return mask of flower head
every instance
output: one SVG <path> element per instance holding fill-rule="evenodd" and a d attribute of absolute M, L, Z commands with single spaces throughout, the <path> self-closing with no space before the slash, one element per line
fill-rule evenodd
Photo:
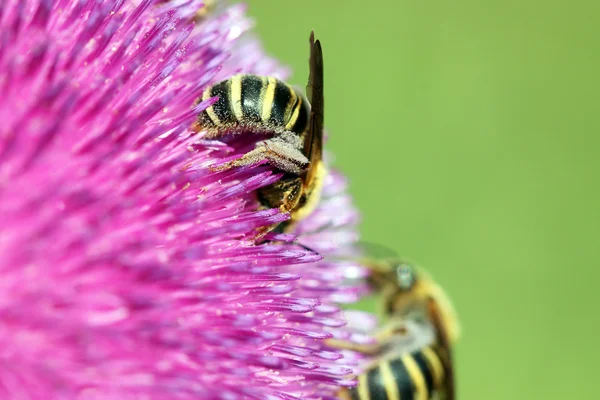
<path fill-rule="evenodd" d="M 204 86 L 241 71 L 284 78 L 287 71 L 262 53 L 257 42 L 244 33 L 251 25 L 240 6 L 230 7 L 196 25 L 191 20 L 202 1 L 8 0 L 1 9 L 0 34 L 0 239 L 0 398 L 7 399 L 200 399 L 305 399 L 330 397 L 353 369 L 340 353 L 323 345 L 323 338 L 344 335 L 344 321 L 335 303 L 355 300 L 363 289 L 344 282 L 357 269 L 344 263 L 321 260 L 321 255 L 290 243 L 255 244 L 251 237 L 256 228 L 286 220 L 287 214 L 257 208 L 254 191 L 282 177 L 268 165 L 256 165 L 215 173 L 206 167 L 238 153 L 254 139 L 244 136 L 228 142 L 203 140 L 188 129 L 198 114 L 216 99 L 195 103 Z M 343 252 L 355 241 L 356 214 L 346 193 L 343 178 L 334 172 L 326 178 L 323 198 L 317 210 L 296 228 L 306 246 L 324 255 Z"/>

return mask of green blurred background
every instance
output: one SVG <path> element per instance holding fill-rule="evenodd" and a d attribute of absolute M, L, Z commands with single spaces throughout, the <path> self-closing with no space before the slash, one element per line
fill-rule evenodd
<path fill-rule="evenodd" d="M 326 147 L 337 156 L 335 165 L 350 178 L 352 192 L 363 215 L 362 231 L 365 241 L 381 243 L 422 264 L 445 286 L 457 307 L 464 331 L 456 350 L 460 400 L 600 398 L 596 387 L 598 371 L 596 339 L 599 335 L 597 299 L 599 223 L 600 119 L 598 112 L 600 85 L 600 6 L 597 1 L 571 2 L 525 0 L 497 2 L 457 1 L 251 0 L 248 6 L 267 51 L 294 68 L 293 82 L 304 86 L 307 75 L 307 35 L 313 27 L 323 43 L 326 69 L 326 124 L 331 137 Z"/>

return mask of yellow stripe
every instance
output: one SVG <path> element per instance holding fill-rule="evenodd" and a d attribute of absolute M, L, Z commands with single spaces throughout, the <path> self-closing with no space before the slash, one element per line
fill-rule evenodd
<path fill-rule="evenodd" d="M 400 395 L 398 387 L 394 375 L 390 366 L 388 362 L 382 362 L 379 367 L 384 387 L 387 394 L 388 400 L 400 400 Z"/>
<path fill-rule="evenodd" d="M 213 106 L 212 105 L 206 109 L 206 112 L 209 117 L 212 121 L 215 126 L 219 126 L 221 123 L 220 119 L 219 119 L 214 110 Z M 211 92 L 212 86 L 208 86 L 203 93 L 202 100 L 205 101 L 212 97 Z"/>
<path fill-rule="evenodd" d="M 407 354 L 402 357 L 402 361 L 415 387 L 414 396 L 414 400 L 428 400 L 428 393 L 426 385 L 425 379 L 415 360 L 411 356 Z"/>
<path fill-rule="evenodd" d="M 298 98 L 298 96 L 293 88 L 287 85 L 286 84 L 287 89 L 291 91 L 291 96 L 290 100 L 286 106 L 284 116 L 284 121 L 288 121 L 288 122 L 285 127 L 289 130 L 293 125 L 290 125 L 291 118 L 293 110 L 293 108 Z M 290 126 L 290 128 L 287 127 Z"/>
<path fill-rule="evenodd" d="M 302 96 L 300 96 L 299 95 L 297 104 L 289 121 L 286 125 L 285 128 L 287 130 L 291 130 L 298 118 L 301 108 L 303 100 Z"/>
<path fill-rule="evenodd" d="M 241 96 L 242 92 L 242 75 L 237 75 L 231 78 L 231 97 L 232 107 L 236 118 L 239 122 L 243 119 L 242 100 Z"/>
<path fill-rule="evenodd" d="M 262 111 L 261 118 L 263 122 L 268 122 L 271 115 L 272 107 L 273 102 L 275 93 L 276 79 L 272 77 L 268 77 L 268 83 L 262 104 Z"/>
<path fill-rule="evenodd" d="M 367 373 L 363 374 L 359 377 L 358 390 L 358 395 L 360 400 L 368 400 L 370 399 L 369 390 L 368 388 Z"/>
<path fill-rule="evenodd" d="M 435 388 L 441 388 L 444 382 L 444 369 L 441 361 L 439 357 L 430 347 L 427 347 L 423 349 L 422 348 L 421 352 L 427 360 L 428 365 L 431 370 L 433 378 Z"/>

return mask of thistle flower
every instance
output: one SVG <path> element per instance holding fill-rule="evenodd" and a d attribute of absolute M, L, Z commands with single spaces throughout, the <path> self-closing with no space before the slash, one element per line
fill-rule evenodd
<path fill-rule="evenodd" d="M 330 398 L 338 385 L 350 385 L 351 360 L 322 344 L 326 337 L 348 335 L 336 303 L 356 300 L 364 288 L 344 283 L 360 269 L 348 264 L 321 260 L 322 255 L 346 252 L 356 239 L 356 215 L 339 174 L 328 175 L 319 208 L 296 228 L 304 243 L 321 255 L 290 243 L 253 244 L 254 229 L 288 219 L 276 210 L 258 210 L 253 191 L 274 182 L 282 176 L 266 164 L 213 173 L 206 167 L 237 155 L 254 139 L 241 136 L 230 142 L 207 141 L 188 131 L 197 114 L 216 100 L 194 104 L 204 86 L 240 71 L 286 78 L 286 70 L 264 55 L 257 41 L 245 34 L 251 25 L 242 6 L 230 7 L 194 26 L 192 19 L 201 1 L 7 0 L 0 8 L 0 277 L 0 399 L 293 399 Z"/>

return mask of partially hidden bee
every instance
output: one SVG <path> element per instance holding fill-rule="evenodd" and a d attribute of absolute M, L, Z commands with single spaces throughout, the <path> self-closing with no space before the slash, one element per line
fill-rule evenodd
<path fill-rule="evenodd" d="M 217 96 L 219 100 L 200 114 L 192 130 L 204 132 L 204 138 L 211 139 L 218 138 L 234 132 L 267 136 L 265 140 L 258 141 L 254 149 L 235 160 L 211 167 L 214 172 L 266 161 L 284 173 L 283 178 L 271 185 L 259 189 L 257 195 L 259 203 L 265 208 L 277 208 L 282 212 L 290 214 L 290 219 L 282 224 L 268 227 L 259 232 L 259 237 L 276 228 L 281 231 L 288 230 L 298 221 L 310 214 L 318 204 L 325 170 L 322 160 L 324 111 L 323 80 L 323 57 L 320 41 L 314 41 L 314 33 L 310 34 L 309 78 L 305 96 L 298 90 L 284 82 L 273 77 L 250 75 L 237 75 L 206 88 L 202 94 L 201 101 Z"/>
<path fill-rule="evenodd" d="M 204 21 L 216 8 L 217 6 L 217 0 L 205 0 L 203 3 L 202 7 L 199 8 L 196 12 L 194 17 L 194 21 L 197 23 Z"/>
<path fill-rule="evenodd" d="M 455 312 L 443 289 L 422 271 L 405 262 L 390 261 L 373 261 L 365 264 L 371 271 L 369 282 L 381 295 L 384 314 L 388 317 L 387 322 L 372 335 L 376 340 L 374 344 L 362 345 L 330 338 L 327 342 L 332 347 L 359 351 L 375 359 L 358 378 L 358 386 L 352 389 L 344 388 L 338 393 L 339 399 L 352 400 L 417 400 L 436 399 L 455 400 L 455 386 L 451 346 L 458 340 L 459 326 Z M 407 351 L 406 347 L 398 344 L 407 333 L 407 322 L 427 323 L 432 327 L 433 333 L 430 343 L 425 343 Z"/>
<path fill-rule="evenodd" d="M 205 0 L 198 6 L 193 10 L 194 12 L 191 18 L 196 24 L 204 22 L 210 15 L 214 15 L 215 12 L 218 8 L 217 0 Z M 158 5 L 169 3 L 176 3 L 176 7 L 182 7 L 188 9 L 191 5 L 187 2 L 178 1 L 170 0 L 159 0 L 155 3 Z"/>

